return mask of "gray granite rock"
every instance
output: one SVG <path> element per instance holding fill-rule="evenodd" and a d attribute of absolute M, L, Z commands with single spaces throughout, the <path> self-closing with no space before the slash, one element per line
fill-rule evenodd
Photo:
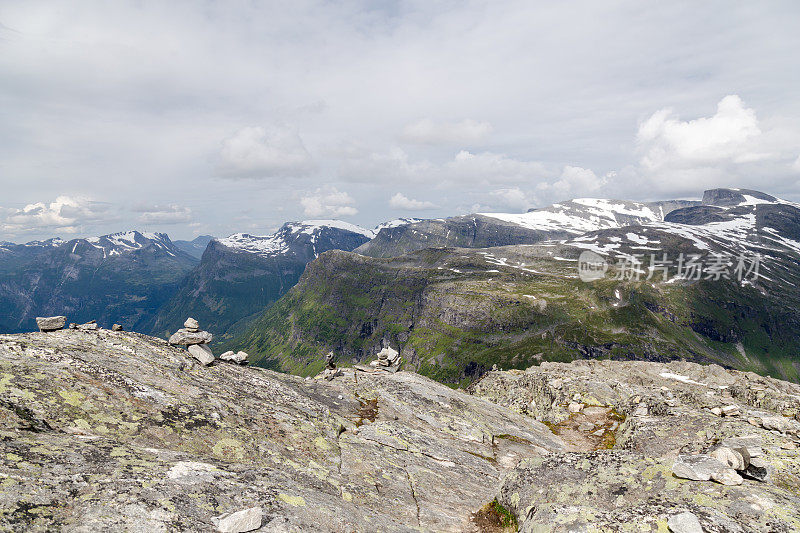
<path fill-rule="evenodd" d="M 169 344 L 176 345 L 187 345 L 206 344 L 212 342 L 213 336 L 211 333 L 204 331 L 193 332 L 186 329 L 178 329 L 169 339 Z"/>
<path fill-rule="evenodd" d="M 212 351 L 207 345 L 203 344 L 193 344 L 188 347 L 189 353 L 197 360 L 204 365 L 207 366 L 214 362 L 215 358 Z"/>
<path fill-rule="evenodd" d="M 66 323 L 66 316 L 53 316 L 51 317 L 37 317 L 36 320 L 38 328 L 42 332 L 47 332 L 59 330 L 63 329 Z"/>
<path fill-rule="evenodd" d="M 684 512 L 670 516 L 667 522 L 669 529 L 674 533 L 703 533 L 703 529 L 697 516 L 690 512 Z"/>

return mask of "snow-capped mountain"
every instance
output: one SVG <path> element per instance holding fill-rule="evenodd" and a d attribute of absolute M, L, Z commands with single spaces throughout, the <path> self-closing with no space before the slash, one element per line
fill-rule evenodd
<path fill-rule="evenodd" d="M 265 236 L 257 236 L 245 233 L 239 233 L 217 240 L 219 244 L 233 250 L 248 252 L 264 257 L 272 257 L 289 255 L 318 257 L 320 253 L 332 249 L 352 249 L 371 239 L 374 235 L 372 231 L 353 224 L 336 220 L 311 220 L 299 222 L 290 222 L 285 224 L 275 233 Z"/>
<path fill-rule="evenodd" d="M 194 316 L 223 341 L 228 330 L 269 306 L 298 282 L 307 264 L 329 249 L 350 251 L 373 238 L 372 231 L 353 224 L 336 220 L 309 220 L 300 222 L 288 222 L 273 234 L 262 236 L 238 233 L 211 241 L 203 255 L 200 263 L 186 278 L 178 291 L 159 312 L 153 331 L 158 334 L 163 334 L 180 326 L 187 316 Z"/>
<path fill-rule="evenodd" d="M 68 241 L 58 238 L 19 244 L 4 243 L 0 248 L 0 331 L 21 331 L 33 329 L 35 316 L 66 314 L 75 322 L 95 319 L 107 327 L 116 321 L 128 328 L 146 329 L 155 312 L 176 288 L 178 283 L 196 263 L 195 259 L 176 248 L 166 234 L 129 231 L 94 237 L 73 239 Z"/>

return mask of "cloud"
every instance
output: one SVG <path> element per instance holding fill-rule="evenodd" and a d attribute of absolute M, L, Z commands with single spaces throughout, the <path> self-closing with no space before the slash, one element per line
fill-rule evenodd
<path fill-rule="evenodd" d="M 492 125 L 487 122 L 481 122 L 470 119 L 465 119 L 458 122 L 436 122 L 429 118 L 424 118 L 405 126 L 400 136 L 402 141 L 414 144 L 431 144 L 429 145 L 471 143 L 479 141 L 487 137 L 492 131 Z"/>
<path fill-rule="evenodd" d="M 351 216 L 356 215 L 359 211 L 352 205 L 356 202 L 348 193 L 338 191 L 335 187 L 318 188 L 312 193 L 300 199 L 300 203 L 304 210 L 305 215 L 311 217 L 334 217 Z"/>
<path fill-rule="evenodd" d="M 456 183 L 467 181 L 489 184 L 498 183 L 508 184 L 515 183 L 528 183 L 540 181 L 551 174 L 541 162 L 516 159 L 507 155 L 489 152 L 474 153 L 462 149 L 450 162 L 445 165 L 444 173 L 448 181 Z"/>
<path fill-rule="evenodd" d="M 220 154 L 221 162 L 217 171 L 222 177 L 237 178 L 260 178 L 291 177 L 307 175 L 314 167 L 314 162 L 297 131 L 287 126 L 274 126 L 262 127 L 244 127 L 228 138 L 223 140 Z"/>
<path fill-rule="evenodd" d="M 575 166 L 565 166 L 559 178 L 556 182 L 542 187 L 543 190 L 550 189 L 556 194 L 563 198 L 595 192 L 603 188 L 608 181 L 607 177 L 599 178 L 592 170 Z"/>
<path fill-rule="evenodd" d="M 798 157 L 794 162 L 792 165 L 792 169 L 796 172 L 800 172 L 800 156 L 798 156 Z"/>
<path fill-rule="evenodd" d="M 133 212 L 139 212 L 138 221 L 143 224 L 152 225 L 166 225 L 173 224 L 188 223 L 192 221 L 192 212 L 190 208 L 173 204 L 169 205 L 138 206 L 133 208 Z"/>
<path fill-rule="evenodd" d="M 390 207 L 401 210 L 414 211 L 434 209 L 439 207 L 430 201 L 422 201 L 414 199 L 411 199 L 398 192 L 390 198 L 389 203 Z"/>
<path fill-rule="evenodd" d="M 498 200 L 501 205 L 509 207 L 516 210 L 526 210 L 533 202 L 528 198 L 528 194 L 518 187 L 514 187 L 512 188 L 504 188 L 491 191 L 490 195 Z"/>
<path fill-rule="evenodd" d="M 637 135 L 637 141 L 645 151 L 640 164 L 647 169 L 654 170 L 668 165 L 689 166 L 699 163 L 708 164 L 724 161 L 730 161 L 737 163 L 757 161 L 771 157 L 771 155 L 760 151 L 758 141 L 762 133 L 754 110 L 745 106 L 741 98 L 735 94 L 724 97 L 718 104 L 716 113 L 710 117 L 704 117 L 689 121 L 680 121 L 671 109 L 663 109 L 656 112 L 648 119 L 640 125 Z"/>
<path fill-rule="evenodd" d="M 29 204 L 20 209 L 12 208 L 5 208 L 2 223 L 3 232 L 13 233 L 34 233 L 42 230 L 57 231 L 68 233 L 76 233 L 82 225 L 113 221 L 116 216 L 109 214 L 109 205 L 85 198 L 62 195 L 50 203 L 40 202 Z"/>

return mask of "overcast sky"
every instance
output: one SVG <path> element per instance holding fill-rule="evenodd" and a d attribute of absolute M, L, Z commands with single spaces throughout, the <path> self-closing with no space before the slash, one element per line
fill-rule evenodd
<path fill-rule="evenodd" d="M 518 212 L 568 198 L 587 196 L 635 199 L 698 198 L 706 187 L 749 187 L 800 201 L 800 1 L 575 1 L 245 2 L 180 1 L 48 2 L 0 0 L 0 239 L 20 242 L 58 235 L 67 238 L 130 229 L 167 231 L 174 239 L 202 234 L 269 233 L 286 220 L 339 218 L 370 227 L 395 216 L 436 217 L 484 211 Z"/>

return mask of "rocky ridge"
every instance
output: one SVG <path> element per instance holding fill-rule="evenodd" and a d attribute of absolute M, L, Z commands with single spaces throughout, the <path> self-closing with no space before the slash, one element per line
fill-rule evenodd
<path fill-rule="evenodd" d="M 227 364 L 202 365 L 165 341 L 133 333 L 72 330 L 0 336 L 0 527 L 14 531 L 195 531 L 224 530 L 233 522 L 266 531 L 511 531 L 516 523 L 521 531 L 665 531 L 696 520 L 706 532 L 793 531 L 800 527 L 800 386 L 769 378 L 690 363 L 602 362 L 547 363 L 522 371 L 491 371 L 468 392 L 451 389 L 414 373 L 344 369 L 334 379 L 305 379 L 258 368 Z M 759 454 L 769 472 L 764 481 L 746 479 L 738 486 L 676 478 L 671 472 L 678 455 L 699 454 L 721 444 L 737 447 L 744 443 Z M 485 519 L 491 510 L 508 513 L 508 521 Z M 714 409 L 735 406 L 720 417 Z"/>

